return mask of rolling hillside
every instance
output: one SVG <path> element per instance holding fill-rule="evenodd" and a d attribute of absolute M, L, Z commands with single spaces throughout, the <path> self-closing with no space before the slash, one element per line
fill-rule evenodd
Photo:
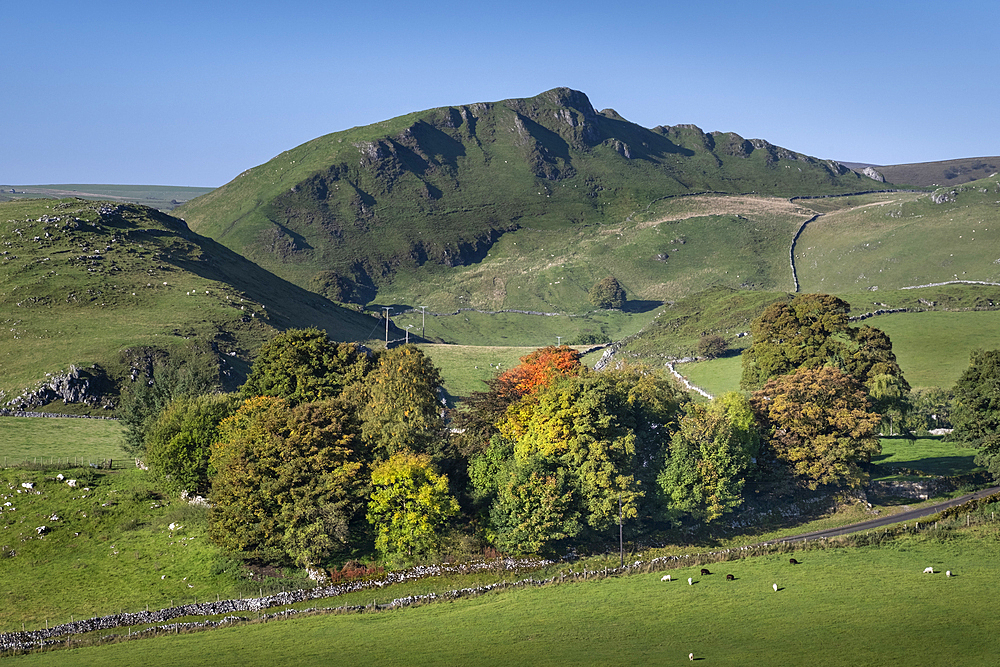
<path fill-rule="evenodd" d="M 32 200 L 0 203 L 0 313 L 4 323 L 0 337 L 0 388 L 4 403 L 51 374 L 65 373 L 72 364 L 96 381 L 115 380 L 129 374 L 129 349 L 153 348 L 170 351 L 186 348 L 218 358 L 234 382 L 241 377 L 255 349 L 278 329 L 317 325 L 339 340 L 367 339 L 378 324 L 367 316 L 343 308 L 260 269 L 223 246 L 189 231 L 182 221 L 144 206 L 103 202 Z"/>
<path fill-rule="evenodd" d="M 195 231 L 211 237 L 288 280 L 339 301 L 417 303 L 443 309 L 457 304 L 463 288 L 450 284 L 453 267 L 482 267 L 487 275 L 473 279 L 468 292 L 483 293 L 482 284 L 493 285 L 493 300 L 514 308 L 565 300 L 566 294 L 546 295 L 517 281 L 532 280 L 547 283 L 543 258 L 564 255 L 565 245 L 587 244 L 566 279 L 588 287 L 605 274 L 607 262 L 593 261 L 594 256 L 617 251 L 631 256 L 633 249 L 621 248 L 608 225 L 620 225 L 665 196 L 708 191 L 781 195 L 842 193 L 885 187 L 833 161 L 823 161 L 731 133 L 706 133 L 691 125 L 644 128 L 627 121 L 612 110 L 596 111 L 583 93 L 560 87 L 532 98 L 433 109 L 317 138 L 243 173 L 228 184 L 179 208 L 178 213 Z M 512 260 L 507 267 L 488 261 L 495 251 Z M 578 290 L 570 290 L 573 304 L 580 304 Z M 645 273 L 658 273 L 652 257 Z"/>

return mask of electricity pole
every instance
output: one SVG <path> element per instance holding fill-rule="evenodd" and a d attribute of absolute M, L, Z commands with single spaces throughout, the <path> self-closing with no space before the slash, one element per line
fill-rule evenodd
<path fill-rule="evenodd" d="M 425 324 L 426 306 L 420 306 L 420 307 L 422 311 L 422 328 L 421 337 L 426 339 L 425 334 Z"/>
<path fill-rule="evenodd" d="M 386 311 L 385 316 L 386 320 L 385 339 L 386 344 L 388 347 L 389 324 L 391 311 L 391 307 L 382 307 L 383 310 Z"/>

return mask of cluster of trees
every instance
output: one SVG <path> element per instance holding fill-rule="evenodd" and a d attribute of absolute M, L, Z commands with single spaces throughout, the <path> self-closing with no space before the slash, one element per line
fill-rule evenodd
<path fill-rule="evenodd" d="M 892 410 L 895 392 L 908 390 L 885 335 L 875 329 L 851 330 L 846 325 L 846 305 L 830 296 L 806 295 L 771 308 L 754 324 L 755 342 L 746 355 L 743 384 L 751 391 L 726 394 L 707 404 L 693 403 L 664 373 L 636 366 L 594 373 L 581 364 L 578 352 L 567 346 L 541 348 L 487 383 L 487 390 L 468 397 L 460 411 L 446 414 L 440 395 L 441 375 L 421 351 L 411 345 L 374 353 L 354 344 L 334 343 L 316 329 L 286 331 L 263 346 L 244 385 L 236 393 L 176 392 L 158 411 L 137 421 L 146 460 L 154 471 L 175 488 L 208 493 L 213 504 L 210 521 L 211 539 L 244 557 L 309 565 L 374 548 L 385 558 L 411 558 L 435 551 L 448 533 L 469 536 L 507 552 L 552 552 L 569 544 L 608 540 L 622 519 L 632 536 L 672 523 L 716 521 L 737 509 L 748 493 L 825 485 L 856 487 L 865 480 L 865 465 L 878 450 L 879 405 Z"/>

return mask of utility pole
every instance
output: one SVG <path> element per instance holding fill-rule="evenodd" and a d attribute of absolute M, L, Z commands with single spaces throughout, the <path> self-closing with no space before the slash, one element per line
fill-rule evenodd
<path fill-rule="evenodd" d="M 391 311 L 391 307 L 381 307 L 385 312 L 386 325 L 385 334 L 385 342 L 388 347 L 389 324 Z"/>
<path fill-rule="evenodd" d="M 422 328 L 421 337 L 425 339 L 425 324 L 426 306 L 419 306 L 422 311 Z"/>
<path fill-rule="evenodd" d="M 409 342 L 409 334 L 410 330 L 414 325 L 411 324 L 406 326 L 406 335 L 405 342 L 408 346 Z"/>
<path fill-rule="evenodd" d="M 557 346 L 561 346 L 561 337 L 563 336 L 558 336 L 557 334 Z"/>
<path fill-rule="evenodd" d="M 618 497 L 619 510 L 620 548 L 620 567 L 624 567 L 623 535 L 622 528 L 622 511 L 621 492 L 619 492 Z"/>

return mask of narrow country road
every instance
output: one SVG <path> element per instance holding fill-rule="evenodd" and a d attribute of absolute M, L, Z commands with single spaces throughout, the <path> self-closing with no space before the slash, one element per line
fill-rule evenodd
<path fill-rule="evenodd" d="M 959 505 L 973 499 L 985 497 L 993 494 L 1000 493 L 1000 486 L 995 486 L 940 503 L 859 523 L 782 538 L 768 541 L 762 544 L 775 544 L 788 542 L 805 541 L 851 534 L 899 523 L 911 521 L 927 516 L 935 514 L 945 509 Z"/>

